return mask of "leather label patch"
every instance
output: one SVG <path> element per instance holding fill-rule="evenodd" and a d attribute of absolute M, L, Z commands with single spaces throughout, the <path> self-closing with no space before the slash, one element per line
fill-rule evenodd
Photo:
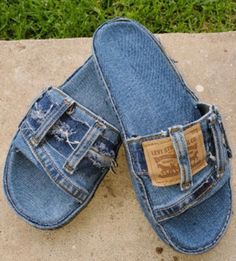
<path fill-rule="evenodd" d="M 179 165 L 177 159 L 175 151 L 170 137 L 164 137 L 166 138 L 155 139 L 157 140 L 144 141 L 142 144 L 144 151 L 146 161 L 149 175 L 152 181 L 153 185 L 160 186 L 167 186 L 176 184 L 180 183 Z M 187 143 L 188 153 L 191 165 L 191 169 L 193 175 L 197 173 L 207 165 L 206 158 L 206 154 L 202 132 L 201 128 L 200 123 L 198 123 L 184 130 L 185 139 Z"/>

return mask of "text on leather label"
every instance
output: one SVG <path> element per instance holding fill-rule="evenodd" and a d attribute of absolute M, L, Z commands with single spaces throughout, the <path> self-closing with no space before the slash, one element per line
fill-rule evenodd
<path fill-rule="evenodd" d="M 157 140 L 144 141 L 142 144 L 147 165 L 149 175 L 152 181 L 153 185 L 160 186 L 167 186 L 176 184 L 180 183 L 179 165 L 173 145 L 170 137 L 164 137 L 166 138 L 155 139 Z M 206 158 L 206 154 L 202 132 L 201 127 L 199 123 L 198 123 L 184 130 L 184 134 L 187 145 L 189 160 L 190 160 L 192 173 L 193 175 L 197 173 L 207 165 Z"/>

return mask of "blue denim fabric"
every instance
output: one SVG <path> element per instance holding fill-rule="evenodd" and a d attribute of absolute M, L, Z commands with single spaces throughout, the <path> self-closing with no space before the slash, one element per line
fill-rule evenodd
<path fill-rule="evenodd" d="M 33 226 L 43 229 L 52 229 L 65 224 L 87 205 L 99 184 L 114 162 L 120 143 L 119 126 L 116 116 L 112 110 L 106 94 L 97 75 L 91 58 L 80 68 L 59 88 L 48 88 L 35 100 L 19 126 L 10 148 L 5 165 L 4 178 L 4 188 L 6 196 L 10 204 L 17 213 Z"/>
<path fill-rule="evenodd" d="M 93 57 L 97 68 L 118 118 L 121 126 L 122 138 L 126 151 L 132 182 L 138 198 L 146 216 L 154 229 L 161 239 L 178 251 L 189 254 L 196 254 L 204 252 L 213 247 L 223 235 L 228 224 L 231 211 L 230 169 L 229 158 L 232 156 L 219 111 L 214 106 L 200 103 L 195 95 L 188 87 L 166 54 L 159 40 L 155 39 L 145 28 L 133 21 L 123 18 L 106 22 L 95 32 L 93 42 Z M 153 186 L 149 176 L 142 146 L 143 141 L 159 139 L 164 137 L 171 137 L 179 165 L 181 180 L 181 184 L 163 187 Z M 204 143 L 207 154 L 207 166 L 192 177 L 183 131 L 196 123 L 200 124 L 203 135 Z"/>

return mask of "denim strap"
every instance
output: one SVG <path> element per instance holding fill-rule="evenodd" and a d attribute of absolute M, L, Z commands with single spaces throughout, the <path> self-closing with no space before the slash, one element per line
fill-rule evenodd
<path fill-rule="evenodd" d="M 73 174 L 75 170 L 81 161 L 84 157 L 87 152 L 93 144 L 106 128 L 103 124 L 97 121 L 96 121 L 93 126 L 91 126 L 76 148 L 69 157 L 66 161 L 65 165 L 64 166 L 65 171 L 69 173 L 69 174 Z"/>
<path fill-rule="evenodd" d="M 51 128 L 59 119 L 74 103 L 74 102 L 71 98 L 67 97 L 61 103 L 61 104 L 54 107 L 52 109 L 48 114 L 37 130 L 35 131 L 30 139 L 30 141 L 33 146 L 37 146 L 42 140 Z"/>
<path fill-rule="evenodd" d="M 180 187 L 182 191 L 187 190 L 192 186 L 192 174 L 190 160 L 188 154 L 188 150 L 182 126 L 177 126 L 169 128 L 169 134 L 171 138 L 178 162 L 180 171 L 180 179 L 181 177 L 180 183 Z"/>
<path fill-rule="evenodd" d="M 212 134 L 214 142 L 215 150 L 216 164 L 216 168 L 218 177 L 220 177 L 224 174 L 225 168 L 225 150 L 224 146 L 223 137 L 224 133 L 222 132 L 222 128 L 221 126 L 222 124 L 220 115 L 215 107 L 213 107 L 213 111 L 216 112 L 210 116 L 209 119 L 209 124 Z"/>

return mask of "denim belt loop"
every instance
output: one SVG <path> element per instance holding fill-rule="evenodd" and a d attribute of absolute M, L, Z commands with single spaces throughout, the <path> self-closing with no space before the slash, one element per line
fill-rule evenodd
<path fill-rule="evenodd" d="M 30 139 L 30 143 L 34 146 L 37 146 L 43 139 L 51 128 L 59 119 L 73 104 L 74 106 L 74 102 L 73 100 L 69 98 L 65 98 L 60 105 L 53 108 L 44 120 L 40 126 L 35 132 Z"/>
<path fill-rule="evenodd" d="M 222 132 L 222 128 L 221 126 L 222 124 L 220 115 L 216 107 L 212 105 L 212 109 L 213 113 L 209 118 L 209 126 L 211 130 L 214 142 L 215 150 L 216 163 L 217 177 L 219 178 L 224 174 L 225 168 L 225 151 L 223 139 L 224 133 Z"/>
<path fill-rule="evenodd" d="M 190 161 L 188 153 L 187 143 L 185 139 L 183 128 L 182 126 L 175 126 L 170 128 L 169 129 L 169 134 L 171 138 L 178 162 L 180 171 L 180 185 L 181 191 L 185 191 L 192 187 L 192 173 Z"/>
<path fill-rule="evenodd" d="M 64 165 L 64 170 L 68 173 L 72 175 L 79 164 L 84 157 L 87 152 L 91 147 L 97 139 L 103 132 L 106 128 L 107 127 L 103 124 L 97 121 L 96 121 L 93 126 L 90 127 L 90 128 L 85 135 L 78 145 L 66 161 L 66 163 Z"/>
<path fill-rule="evenodd" d="M 218 122 L 220 126 L 221 131 L 223 136 L 224 143 L 226 147 L 228 157 L 231 158 L 233 157 L 231 148 L 229 144 L 227 136 L 225 131 L 224 124 L 223 124 L 221 116 L 218 110 L 217 109 L 216 107 L 215 110 L 215 111 L 217 115 Z"/>

